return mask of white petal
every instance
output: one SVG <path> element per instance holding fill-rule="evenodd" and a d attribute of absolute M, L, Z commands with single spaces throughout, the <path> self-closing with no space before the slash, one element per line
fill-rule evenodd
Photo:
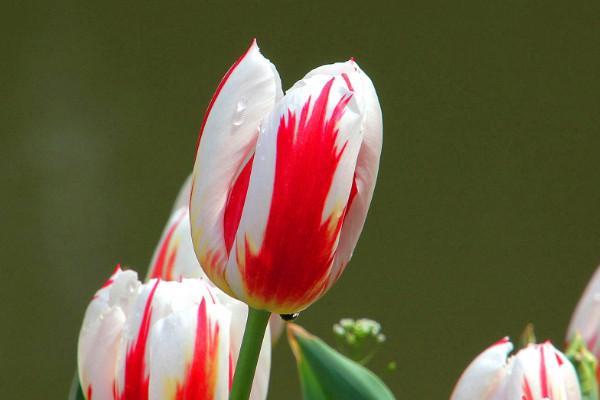
<path fill-rule="evenodd" d="M 130 271 L 121 271 L 119 267 L 104 286 L 97 292 L 87 309 L 78 342 L 78 369 L 82 388 L 85 394 L 91 389 L 95 398 L 111 398 L 113 391 L 113 384 L 116 371 L 118 351 L 129 305 L 136 298 L 139 285 L 136 272 Z"/>
<path fill-rule="evenodd" d="M 349 261 L 351 257 L 363 227 L 371 201 L 377 177 L 382 144 L 382 117 L 381 110 L 375 89 L 370 79 L 354 62 L 350 61 L 350 65 L 357 68 L 357 74 L 347 74 L 354 89 L 359 102 L 365 102 L 366 112 L 366 118 L 361 147 L 356 164 L 355 175 L 356 194 L 352 201 L 351 206 L 347 209 L 332 270 L 328 288 L 334 284 Z"/>
<path fill-rule="evenodd" d="M 505 338 L 488 348 L 473 361 L 462 374 L 451 396 L 450 400 L 485 400 L 495 398 L 497 392 L 501 392 L 504 378 L 506 374 L 505 367 L 508 353 L 513 349 L 513 345 Z"/>
<path fill-rule="evenodd" d="M 210 105 L 201 132 L 193 175 L 193 183 L 190 206 L 191 223 L 195 250 L 199 260 L 213 282 L 223 290 L 228 291 L 227 285 L 223 278 L 223 273 L 228 255 L 224 239 L 224 210 L 229 192 L 243 164 L 252 152 L 257 140 L 259 123 L 263 117 L 275 104 L 282 95 L 280 79 L 273 65 L 261 55 L 254 41 L 249 49 L 230 70 L 221 83 Z"/>

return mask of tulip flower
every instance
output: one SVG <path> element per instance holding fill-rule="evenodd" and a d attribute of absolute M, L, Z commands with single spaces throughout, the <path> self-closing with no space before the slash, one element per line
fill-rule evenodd
<path fill-rule="evenodd" d="M 244 320 L 238 314 L 246 309 L 245 305 L 232 299 L 237 304 L 230 304 L 230 300 L 222 301 L 207 282 L 201 279 L 185 279 L 180 282 L 166 282 L 155 279 L 146 284 L 139 283 L 136 272 L 117 269 L 107 282 L 96 294 L 86 312 L 78 343 L 78 368 L 81 385 L 87 400 L 104 399 L 124 400 L 131 399 L 227 399 L 231 382 L 233 369 L 237 360 Z M 261 353 L 251 399 L 266 399 L 270 361 L 270 346 L 265 344 Z M 241 321 L 234 327 L 236 319 Z"/>
<path fill-rule="evenodd" d="M 579 332 L 588 350 L 598 359 L 600 355 L 600 342 L 598 339 L 600 332 L 600 266 L 596 271 L 586 287 L 575 309 L 568 327 L 566 341 L 569 343 L 577 330 Z"/>
<path fill-rule="evenodd" d="M 561 400 L 581 400 L 581 394 L 577 376 L 573 366 L 564 355 L 548 342 L 541 344 L 531 344 L 507 359 L 508 353 L 512 352 L 513 346 L 506 337 L 488 348 L 475 359 L 464 372 L 458 382 L 449 400 L 540 400 L 544 399 Z"/>
<path fill-rule="evenodd" d="M 227 72 L 211 101 L 200 132 L 193 175 L 190 211 L 193 244 L 200 264 L 210 278 L 220 289 L 257 309 L 286 314 L 299 312 L 321 297 L 336 281 L 349 261 L 363 226 L 372 196 L 378 169 L 382 138 L 382 117 L 377 95 L 370 79 L 353 60 L 319 67 L 310 72 L 283 95 L 278 71 L 260 52 L 255 40 L 248 50 Z"/>

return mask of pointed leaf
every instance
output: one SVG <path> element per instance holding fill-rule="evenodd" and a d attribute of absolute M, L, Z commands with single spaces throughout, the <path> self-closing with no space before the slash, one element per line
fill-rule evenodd
<path fill-rule="evenodd" d="M 394 400 L 394 396 L 387 386 L 374 374 L 364 367 L 337 352 L 317 337 L 310 334 L 298 325 L 288 324 L 288 339 L 297 361 L 303 394 L 305 400 L 347 399 L 352 400 Z"/>

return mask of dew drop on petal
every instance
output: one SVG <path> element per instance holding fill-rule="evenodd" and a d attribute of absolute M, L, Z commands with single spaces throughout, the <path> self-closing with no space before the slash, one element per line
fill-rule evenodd
<path fill-rule="evenodd" d="M 246 109 L 248 104 L 248 102 L 246 98 L 241 98 L 237 104 L 237 106 L 236 110 L 238 113 Z"/>
<path fill-rule="evenodd" d="M 242 125 L 245 119 L 246 118 L 242 115 L 237 115 L 239 116 L 236 116 L 233 122 L 233 125 L 238 126 Z"/>

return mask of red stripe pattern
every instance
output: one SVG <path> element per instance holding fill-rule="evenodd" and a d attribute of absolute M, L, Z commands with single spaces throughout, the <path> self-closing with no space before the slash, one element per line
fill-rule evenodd
<path fill-rule="evenodd" d="M 458 382 L 450 400 L 469 400 L 473 399 L 488 400 L 511 400 L 517 398 L 523 400 L 540 400 L 544 399 L 561 400 L 581 400 L 581 395 L 577 375 L 573 366 L 549 341 L 542 344 L 531 344 L 518 352 L 507 360 L 502 351 L 508 353 L 513 346 L 504 338 L 485 351 L 471 363 Z"/>
<path fill-rule="evenodd" d="M 157 280 L 148 298 L 144 311 L 140 328 L 134 343 L 127 351 L 125 366 L 125 371 L 124 386 L 121 391 L 115 380 L 115 399 L 120 400 L 148 400 L 148 390 L 149 378 L 146 363 L 145 365 L 146 348 L 146 344 L 148 337 L 152 315 L 152 301 L 160 280 Z"/>
<path fill-rule="evenodd" d="M 299 116 L 289 109 L 287 119 L 282 115 L 277 136 L 277 154 L 271 207 L 262 245 L 258 252 L 254 253 L 247 238 L 244 243 L 245 251 L 237 254 L 245 254 L 245 258 L 237 260 L 245 289 L 248 297 L 259 299 L 269 307 L 300 311 L 306 305 L 317 299 L 326 284 L 334 254 L 335 243 L 341 227 L 342 217 L 331 215 L 322 223 L 323 210 L 341 156 L 344 151 L 345 143 L 338 147 L 336 141 L 338 134 L 338 124 L 343 115 L 351 96 L 344 96 L 337 103 L 330 118 L 326 118 L 330 92 L 334 79 L 330 79 L 312 105 L 310 116 L 311 99 L 304 105 Z"/>
<path fill-rule="evenodd" d="M 206 301 L 204 298 L 198 308 L 196 335 L 193 358 L 191 363 L 186 366 L 185 377 L 184 382 L 177 385 L 176 400 L 195 399 L 213 399 L 215 396 L 215 388 L 217 379 L 219 356 L 218 352 L 219 344 L 219 325 L 217 321 L 213 331 L 207 311 Z"/>
<path fill-rule="evenodd" d="M 145 285 L 140 285 L 133 271 L 122 271 L 118 268 L 111 278 L 98 292 L 88 310 L 80 336 L 79 356 L 79 372 L 86 399 L 141 400 L 166 399 L 219 399 L 226 398 L 230 386 L 233 361 L 230 349 L 238 344 L 230 343 L 229 329 L 233 311 L 219 303 L 219 296 L 213 295 L 211 286 L 201 279 L 190 279 L 179 282 L 165 282 L 158 279 Z M 119 307 L 126 321 L 111 317 Z M 109 298 L 115 299 L 116 304 L 110 304 Z M 119 325 L 105 325 L 121 321 Z M 114 346 L 104 341 L 109 339 Z"/>

